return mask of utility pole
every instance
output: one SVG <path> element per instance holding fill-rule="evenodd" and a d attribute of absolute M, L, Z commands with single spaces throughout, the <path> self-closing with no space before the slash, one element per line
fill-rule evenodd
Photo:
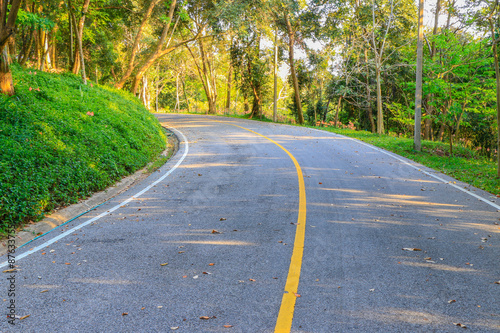
<path fill-rule="evenodd" d="M 277 77 L 278 57 L 278 48 L 277 39 L 278 29 L 276 26 L 275 32 L 274 53 L 274 96 L 273 117 L 273 122 L 277 122 Z"/>

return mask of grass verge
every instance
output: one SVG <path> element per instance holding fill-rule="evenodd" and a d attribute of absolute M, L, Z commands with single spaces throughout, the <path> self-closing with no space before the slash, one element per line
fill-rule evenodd
<path fill-rule="evenodd" d="M 56 75 L 12 66 L 17 95 L 11 97 L 0 95 L 0 177 L 0 235 L 5 235 L 7 226 L 18 226 L 26 222 L 39 220 L 54 208 L 75 203 L 93 193 L 104 189 L 124 177 L 143 167 L 165 149 L 165 134 L 158 122 L 140 103 L 135 97 L 125 92 L 90 83 L 83 85 L 80 78 L 71 74 Z"/>

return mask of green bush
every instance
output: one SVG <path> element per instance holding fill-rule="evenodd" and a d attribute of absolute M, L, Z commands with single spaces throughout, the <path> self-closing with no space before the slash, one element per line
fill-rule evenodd
<path fill-rule="evenodd" d="M 71 74 L 56 75 L 13 66 L 16 95 L 12 97 L 0 95 L 0 231 L 4 235 L 7 225 L 20 226 L 23 222 L 39 220 L 52 209 L 74 203 L 96 191 L 102 190 L 123 177 L 141 168 L 160 153 L 165 147 L 166 138 L 159 123 L 141 104 L 134 96 L 122 91 L 90 83 L 83 85 L 80 78 Z"/>

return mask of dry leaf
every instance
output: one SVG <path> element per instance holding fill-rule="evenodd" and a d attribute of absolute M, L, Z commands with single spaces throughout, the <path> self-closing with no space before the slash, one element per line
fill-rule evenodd
<path fill-rule="evenodd" d="M 10 273 L 15 272 L 18 270 L 14 268 L 15 269 L 8 269 L 3 271 L 3 273 Z"/>
<path fill-rule="evenodd" d="M 165 266 L 169 264 L 167 263 L 164 263 L 160 264 L 160 266 Z"/>
<path fill-rule="evenodd" d="M 209 263 L 209 266 L 214 266 L 216 264 L 212 263 Z"/>
<path fill-rule="evenodd" d="M 142 307 L 141 310 L 144 310 L 145 308 L 146 307 Z"/>
<path fill-rule="evenodd" d="M 218 220 L 223 221 L 227 220 L 225 219 L 227 218 L 221 218 Z"/>
<path fill-rule="evenodd" d="M 200 316 L 202 317 L 198 317 L 203 320 L 207 320 L 211 318 L 207 316 Z"/>
<path fill-rule="evenodd" d="M 301 297 L 301 295 L 297 293 L 295 293 L 295 295 L 297 298 Z"/>
<path fill-rule="evenodd" d="M 40 291 L 40 293 L 44 293 L 50 291 L 47 289 L 45 290 Z"/>
<path fill-rule="evenodd" d="M 212 232 L 210 233 L 215 234 L 219 234 L 222 233 L 216 230 L 212 230 Z"/>
<path fill-rule="evenodd" d="M 421 249 L 417 248 L 404 248 L 401 250 L 408 251 L 422 251 Z"/>
<path fill-rule="evenodd" d="M 229 328 L 233 327 L 233 325 L 223 325 L 224 328 Z"/>
<path fill-rule="evenodd" d="M 71 265 L 71 263 L 65 263 L 65 265 Z"/>
<path fill-rule="evenodd" d="M 257 280 L 250 278 L 249 281 L 255 282 Z"/>
<path fill-rule="evenodd" d="M 127 312 L 123 312 L 122 315 L 123 316 L 125 316 L 129 314 Z"/>
<path fill-rule="evenodd" d="M 179 251 L 178 254 L 186 253 L 185 252 L 185 251 Z"/>
<path fill-rule="evenodd" d="M 20 316 L 19 320 L 22 320 L 27 318 L 31 316 L 30 315 L 26 315 L 21 317 Z"/>
<path fill-rule="evenodd" d="M 182 276 L 182 278 L 187 278 L 187 275 L 183 275 L 185 276 Z"/>
<path fill-rule="evenodd" d="M 424 260 L 431 260 L 433 258 L 429 257 L 425 257 L 427 258 L 424 258 Z"/>
<path fill-rule="evenodd" d="M 463 324 L 459 323 L 452 323 L 456 326 L 458 326 L 462 328 L 466 328 L 468 327 Z"/>

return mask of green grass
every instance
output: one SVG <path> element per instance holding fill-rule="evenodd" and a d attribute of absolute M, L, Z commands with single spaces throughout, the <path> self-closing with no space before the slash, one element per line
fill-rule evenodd
<path fill-rule="evenodd" d="M 104 189 L 123 177 L 136 171 L 158 156 L 165 146 L 165 135 L 157 120 L 141 104 L 135 97 L 125 92 L 94 84 L 83 85 L 80 78 L 71 74 L 56 75 L 13 66 L 16 94 L 12 97 L 0 96 L 0 234 L 5 234 L 7 226 L 18 226 L 29 221 L 36 221 L 55 208 L 77 202 L 95 192 Z"/>
<path fill-rule="evenodd" d="M 449 154 L 449 147 L 448 143 L 428 141 L 422 141 L 422 151 L 418 152 L 413 149 L 413 139 L 405 138 L 400 138 L 387 135 L 380 135 L 362 131 L 357 131 L 342 129 L 326 128 L 326 130 L 352 137 L 403 156 L 421 164 L 453 177 L 459 180 L 496 195 L 500 195 L 500 181 L 496 176 L 497 172 L 496 167 L 496 160 L 482 156 L 471 150 L 460 146 L 454 146 L 452 155 Z"/>

